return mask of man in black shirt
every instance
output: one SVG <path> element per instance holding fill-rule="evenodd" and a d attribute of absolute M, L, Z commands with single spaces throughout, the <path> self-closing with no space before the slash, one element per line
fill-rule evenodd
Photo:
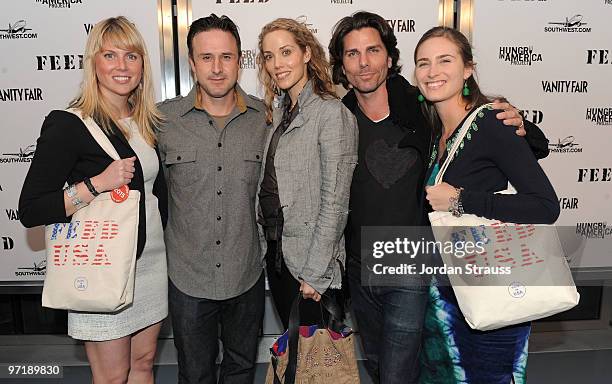
<path fill-rule="evenodd" d="M 329 47 L 334 82 L 351 89 L 343 99 L 344 104 L 356 115 L 359 129 L 358 163 L 352 180 L 349 208 L 350 212 L 346 230 L 347 248 L 347 277 L 352 300 L 352 307 L 359 329 L 367 360 L 366 368 L 375 383 L 416 383 L 418 379 L 418 354 L 420 349 L 421 333 L 428 297 L 428 283 L 425 279 L 412 281 L 400 286 L 378 286 L 361 283 L 361 230 L 363 226 L 423 226 L 422 194 L 424 173 L 431 145 L 431 130 L 422 113 L 418 99 L 419 91 L 400 75 L 399 52 L 393 31 L 381 16 L 367 12 L 358 12 L 341 20 L 336 24 Z M 494 108 L 507 110 L 497 116 L 506 124 L 520 127 L 517 134 L 524 135 L 523 120 L 515 109 L 507 103 L 499 103 Z M 547 156 L 547 140 L 536 127 L 530 130 L 528 139 L 537 157 Z"/>

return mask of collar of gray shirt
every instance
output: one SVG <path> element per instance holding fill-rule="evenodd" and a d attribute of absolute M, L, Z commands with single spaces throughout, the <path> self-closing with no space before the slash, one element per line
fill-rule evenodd
<path fill-rule="evenodd" d="M 198 84 L 195 84 L 190 91 L 188 95 L 179 100 L 177 108 L 180 116 L 183 116 L 195 108 L 196 103 L 197 91 Z M 257 111 L 261 113 L 261 104 L 255 99 L 253 97 L 246 94 L 239 84 L 235 84 L 235 90 L 238 96 L 243 100 L 246 107 Z"/>

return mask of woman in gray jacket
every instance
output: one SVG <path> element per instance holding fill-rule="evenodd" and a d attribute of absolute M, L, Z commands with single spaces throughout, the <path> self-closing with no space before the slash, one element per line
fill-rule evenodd
<path fill-rule="evenodd" d="M 334 298 L 338 293 L 342 283 L 342 267 L 345 261 L 344 230 L 348 213 L 349 193 L 352 176 L 357 159 L 358 134 L 355 118 L 337 97 L 329 72 L 329 64 L 325 57 L 324 49 L 305 25 L 294 20 L 280 18 L 264 26 L 259 36 L 259 50 L 258 59 L 260 80 L 264 86 L 268 120 L 274 127 L 267 142 L 258 195 L 257 210 L 266 257 L 268 279 L 275 305 L 283 323 L 287 327 L 291 305 L 299 291 L 307 301 L 300 308 L 302 324 L 317 324 L 322 317 L 318 303 L 323 293 Z M 275 97 L 281 94 L 277 107 L 273 108 Z"/>

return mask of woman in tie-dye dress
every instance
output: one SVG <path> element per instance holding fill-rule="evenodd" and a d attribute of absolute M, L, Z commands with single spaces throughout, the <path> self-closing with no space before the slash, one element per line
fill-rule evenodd
<path fill-rule="evenodd" d="M 415 78 L 423 97 L 423 107 L 434 128 L 434 137 L 426 191 L 427 202 L 434 210 L 473 214 L 491 219 L 519 223 L 553 223 L 559 215 L 559 208 L 554 190 L 530 149 L 526 141 L 515 134 L 513 127 L 506 127 L 494 117 L 498 111 L 486 108 L 481 111 L 471 125 L 452 162 L 445 172 L 441 184 L 431 186 L 447 153 L 465 119 L 473 109 L 491 101 L 480 92 L 474 77 L 474 64 L 470 44 L 460 32 L 449 28 L 435 27 L 424 34 L 415 50 Z M 431 287 L 429 308 L 426 315 L 422 356 L 421 383 L 464 384 L 497 384 L 524 383 L 530 323 L 523 323 L 490 331 L 478 331 L 471 329 L 464 319 L 446 276 L 440 276 Z M 506 189 L 508 181 L 518 190 L 515 195 L 500 195 L 493 192 Z"/>

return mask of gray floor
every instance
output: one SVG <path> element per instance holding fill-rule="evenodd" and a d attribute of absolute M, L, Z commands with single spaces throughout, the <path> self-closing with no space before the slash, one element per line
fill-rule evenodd
<path fill-rule="evenodd" d="M 575 384 L 612 384 L 612 327 L 602 330 L 587 330 L 544 332 L 533 332 L 530 338 L 530 352 L 527 373 L 528 383 L 543 384 Z M 0 336 L 0 368 L 3 364 L 19 362 L 64 362 L 64 379 L 0 379 L 0 383 L 22 384 L 33 383 L 47 384 L 56 383 L 74 384 L 92 382 L 83 345 L 66 336 L 54 335 L 14 335 L 12 336 Z M 177 382 L 176 351 L 171 338 L 160 338 L 158 346 L 158 353 L 155 369 L 157 384 L 172 384 Z M 274 337 L 263 337 L 260 341 L 260 350 L 258 354 L 258 364 L 255 383 L 264 383 L 268 356 L 268 346 L 272 344 Z M 363 361 L 358 361 L 363 384 L 372 384 L 364 370 Z M 359 349 L 356 355 L 363 356 Z"/>
<path fill-rule="evenodd" d="M 564 352 L 536 353 L 530 355 L 529 360 L 527 374 L 528 383 L 541 384 L 604 384 L 612 382 L 612 350 L 600 350 L 598 351 Z M 40 379 L 0 380 L 0 383 L 23 384 L 52 384 L 61 383 L 66 384 L 89 383 L 91 379 L 88 367 L 82 366 L 64 368 L 64 379 Z M 169 384 L 176 383 L 177 371 L 177 365 L 157 365 L 156 370 L 156 384 Z M 255 383 L 264 383 L 267 366 L 263 364 L 258 364 Z M 362 361 L 359 368 L 362 372 L 362 384 L 371 384 L 364 371 Z"/>

